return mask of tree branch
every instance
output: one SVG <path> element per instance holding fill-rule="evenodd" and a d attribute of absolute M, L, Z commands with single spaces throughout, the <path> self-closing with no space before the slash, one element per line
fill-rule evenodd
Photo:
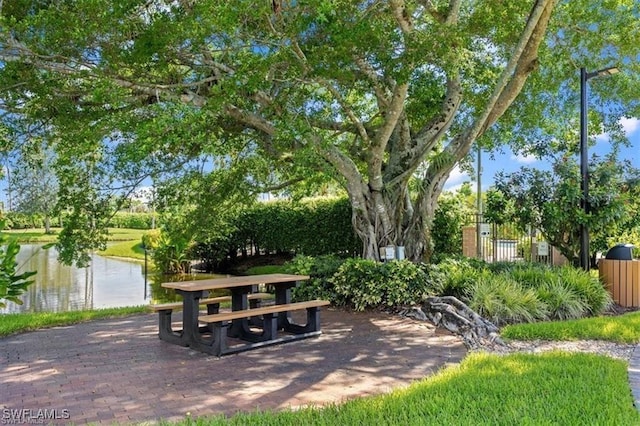
<path fill-rule="evenodd" d="M 276 134 L 276 128 L 264 118 L 252 113 L 244 111 L 233 105 L 227 105 L 225 109 L 226 114 L 237 121 L 249 127 L 262 132 L 267 135 L 272 136 Z"/>
<path fill-rule="evenodd" d="M 441 107 L 440 114 L 433 119 L 420 130 L 414 138 L 414 147 L 408 151 L 398 153 L 391 158 L 389 162 L 389 172 L 396 175 L 386 183 L 388 185 L 393 185 L 410 177 L 420 165 L 423 161 L 426 154 L 432 150 L 435 145 L 446 133 L 452 124 L 456 114 L 462 101 L 462 93 L 460 76 L 450 78 L 447 82 L 447 91 Z"/>
<path fill-rule="evenodd" d="M 359 135 L 363 141 L 365 143 L 369 144 L 371 141 L 367 131 L 363 124 L 357 116 L 353 110 L 344 99 L 338 89 L 333 86 L 330 82 L 324 79 L 318 79 L 318 82 L 329 91 L 340 105 L 342 109 L 347 116 L 356 128 Z"/>
<path fill-rule="evenodd" d="M 386 110 L 389 105 L 389 97 L 391 97 L 391 93 L 387 90 L 385 88 L 380 78 L 373 67 L 362 57 L 355 56 L 354 61 L 358 68 L 368 79 L 372 83 L 374 91 L 376 95 L 378 106 L 380 110 Z"/>
<path fill-rule="evenodd" d="M 390 0 L 390 6 L 395 19 L 403 33 L 406 34 L 410 34 L 413 30 L 413 25 L 410 17 L 406 10 L 406 6 L 404 0 Z"/>
<path fill-rule="evenodd" d="M 520 91 L 528 76 L 537 66 L 537 54 L 539 46 L 544 38 L 545 32 L 557 0 L 537 0 L 531 12 L 525 28 L 515 49 L 513 54 L 502 73 L 492 95 L 489 99 L 483 112 L 465 136 L 464 141 L 475 140 L 503 114 L 513 101 Z"/>

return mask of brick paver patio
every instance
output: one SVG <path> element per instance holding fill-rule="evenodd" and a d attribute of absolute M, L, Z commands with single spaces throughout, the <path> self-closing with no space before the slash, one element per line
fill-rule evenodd
<path fill-rule="evenodd" d="M 323 336 L 219 358 L 160 341 L 157 336 L 157 316 L 149 314 L 93 322 L 26 333 L 0 339 L 0 414 L 18 413 L 22 416 L 37 416 L 38 412 L 60 417 L 58 423 L 127 423 L 160 420 L 177 420 L 189 415 L 194 417 L 211 414 L 232 414 L 236 412 L 293 408 L 308 405 L 315 406 L 388 391 L 431 374 L 447 364 L 459 362 L 467 352 L 458 338 L 434 329 L 431 325 L 382 313 L 352 313 L 326 308 L 321 312 Z"/>

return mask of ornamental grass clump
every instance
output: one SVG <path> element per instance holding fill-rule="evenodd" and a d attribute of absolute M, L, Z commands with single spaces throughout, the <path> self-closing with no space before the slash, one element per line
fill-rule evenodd
<path fill-rule="evenodd" d="M 497 324 L 508 324 L 548 320 L 562 320 L 580 318 L 600 314 L 611 304 L 611 297 L 600 281 L 586 272 L 569 266 L 561 267 L 553 267 L 532 263 L 507 263 L 487 264 L 476 260 L 456 259 L 449 259 L 438 264 L 439 271 L 444 277 L 441 286 L 434 288 L 437 295 L 453 295 L 460 299 L 481 315 Z"/>
<path fill-rule="evenodd" d="M 537 294 L 541 301 L 546 304 L 549 312 L 549 319 L 562 320 L 580 318 L 589 314 L 590 308 L 587 303 L 573 287 L 570 283 L 564 281 L 558 277 L 542 283 L 537 289 Z"/>
<path fill-rule="evenodd" d="M 572 287 L 584 300 L 590 315 L 596 315 L 601 313 L 607 309 L 613 302 L 612 298 L 610 294 L 599 279 L 584 271 L 573 267 L 566 266 L 558 269 L 559 279 L 564 282 L 569 283 Z"/>
<path fill-rule="evenodd" d="M 469 306 L 479 314 L 497 325 L 522 322 L 532 322 L 538 320 L 546 319 L 548 313 L 546 304 L 541 301 L 534 290 L 524 287 L 507 275 L 501 274 L 481 278 L 469 289 L 468 302 Z"/>
<path fill-rule="evenodd" d="M 515 280 L 524 286 L 535 290 L 542 301 L 547 305 L 549 313 L 549 319 L 560 320 L 578 318 L 601 313 L 611 304 L 611 297 L 598 279 L 593 277 L 589 273 L 569 266 L 557 267 L 551 267 L 535 264 L 525 264 L 513 268 L 509 273 Z"/>
<path fill-rule="evenodd" d="M 463 258 L 450 258 L 442 261 L 437 265 L 444 279 L 438 282 L 438 286 L 432 289 L 439 296 L 453 296 L 463 300 L 469 292 L 469 289 L 477 282 L 482 279 L 488 279 L 492 274 L 486 266 L 486 263 L 471 259 Z"/>

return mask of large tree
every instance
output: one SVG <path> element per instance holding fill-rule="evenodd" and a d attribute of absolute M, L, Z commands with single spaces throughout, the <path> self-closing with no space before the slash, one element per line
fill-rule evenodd
<path fill-rule="evenodd" d="M 353 206 L 353 227 L 362 239 L 364 257 L 378 258 L 380 247 L 390 244 L 405 245 L 407 257 L 416 261 L 430 255 L 430 232 L 437 200 L 452 168 L 467 155 L 475 140 L 487 147 L 508 140 L 519 142 L 517 135 L 547 135 L 578 109 L 565 107 L 576 102 L 578 66 L 594 68 L 617 63 L 633 71 L 608 84 L 608 93 L 623 101 L 633 98 L 630 84 L 638 70 L 638 10 L 634 0 L 605 1 L 393 0 L 238 1 L 144 0 L 24 0 L 0 3 L 0 96 L 3 108 L 29 120 L 45 122 L 55 137 L 62 198 L 75 212 L 66 227 L 100 228 L 105 187 L 134 185 L 146 176 L 189 166 L 195 158 L 215 159 L 215 170 L 229 169 L 238 186 L 276 187 L 311 179 L 332 179 L 344 186 Z M 608 123 L 614 125 L 629 104 L 619 103 L 607 109 Z M 416 192 L 408 191 L 411 179 L 419 179 Z M 74 246 L 78 251 L 90 246 L 90 242 Z M 77 240 L 82 235 L 68 231 Z"/>
<path fill-rule="evenodd" d="M 56 206 L 58 186 L 56 177 L 52 169 L 52 165 L 54 161 L 53 153 L 41 139 L 34 137 L 22 142 L 19 150 L 12 156 L 11 173 L 7 178 L 8 184 L 7 192 L 13 203 L 12 210 L 31 215 L 42 215 L 46 233 L 51 233 L 51 220 Z"/>

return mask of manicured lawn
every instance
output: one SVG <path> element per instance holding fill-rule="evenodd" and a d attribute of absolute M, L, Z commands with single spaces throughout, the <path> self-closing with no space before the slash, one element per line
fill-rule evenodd
<path fill-rule="evenodd" d="M 359 399 L 340 405 L 292 411 L 239 414 L 228 419 L 217 417 L 199 418 L 195 423 L 199 425 L 291 425 L 310 424 L 333 425 L 416 425 L 439 424 L 468 425 L 533 425 L 548 424 L 571 425 L 585 424 L 596 425 L 640 425 L 640 415 L 634 406 L 628 383 L 626 362 L 600 355 L 555 351 L 542 354 L 513 354 L 505 356 L 480 353 L 469 354 L 459 366 L 449 367 L 403 390 L 397 390 L 387 395 Z M 501 335 L 506 339 L 580 340 L 605 340 L 623 343 L 640 343 L 640 311 L 619 316 L 590 318 L 572 321 L 525 324 L 506 327 Z M 178 424 L 194 424 L 187 421 Z"/>
<path fill-rule="evenodd" d="M 23 230 L 3 230 L 1 233 L 15 239 L 20 243 L 48 243 L 57 241 L 57 231 L 59 230 L 54 230 L 52 234 L 45 234 L 44 229 L 25 229 Z"/>
<path fill-rule="evenodd" d="M 8 314 L 0 314 L 0 336 L 6 336 L 16 333 L 50 327 L 74 324 L 91 320 L 126 316 L 137 313 L 146 313 L 150 312 L 147 306 L 140 306 L 136 307 L 115 308 L 81 311 L 75 311 L 56 313 L 30 313 Z"/>
<path fill-rule="evenodd" d="M 618 316 L 605 316 L 566 321 L 520 324 L 508 326 L 501 330 L 501 336 L 506 339 L 523 340 L 583 340 L 602 340 L 630 344 L 640 342 L 640 311 Z"/>
<path fill-rule="evenodd" d="M 145 256 L 141 243 L 142 235 L 148 231 L 135 229 L 113 228 L 109 228 L 109 243 L 106 250 L 98 253 L 101 255 L 143 260 Z M 27 244 L 31 243 L 40 244 L 56 242 L 58 229 L 54 229 L 54 234 L 45 234 L 44 229 L 28 229 L 24 230 L 5 230 L 2 233 L 16 239 L 20 244 Z"/>
<path fill-rule="evenodd" d="M 57 233 L 61 230 L 58 228 L 53 228 L 53 234 L 45 234 L 44 228 L 34 228 L 36 229 L 12 230 L 4 230 L 2 233 L 15 238 L 20 243 L 47 243 L 57 241 Z M 144 230 L 133 229 L 115 228 L 109 228 L 109 241 L 130 241 L 135 240 L 140 241 L 143 234 L 148 231 Z"/>
<path fill-rule="evenodd" d="M 640 415 L 634 407 L 627 381 L 626 362 L 590 354 L 573 354 L 553 352 L 540 355 L 518 354 L 503 356 L 475 353 L 465 358 L 460 365 L 447 368 L 405 389 L 397 390 L 387 395 L 357 399 L 340 405 L 294 411 L 239 414 L 229 419 L 221 417 L 199 418 L 194 423 L 199 425 L 451 425 L 640 425 Z M 192 425 L 195 421 L 189 420 L 177 424 Z"/>
<path fill-rule="evenodd" d="M 116 243 L 110 243 L 105 250 L 97 253 L 103 256 L 109 256 L 142 260 L 144 260 L 145 256 L 145 252 L 143 248 L 140 239 L 137 240 L 120 242 Z M 149 254 L 148 258 L 149 262 L 151 260 L 151 256 Z"/>

